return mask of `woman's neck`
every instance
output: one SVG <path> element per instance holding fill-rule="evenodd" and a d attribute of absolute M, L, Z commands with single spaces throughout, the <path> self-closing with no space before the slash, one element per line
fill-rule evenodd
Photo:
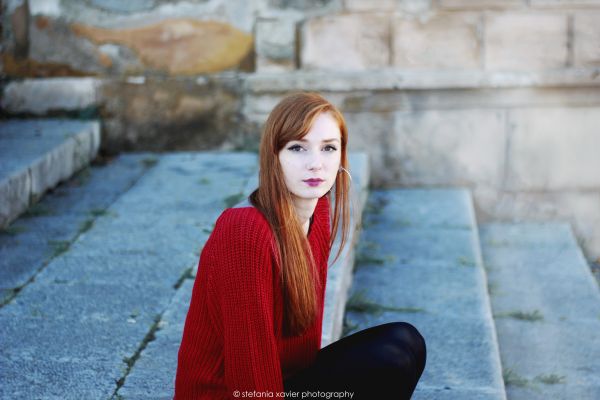
<path fill-rule="evenodd" d="M 304 234 L 308 235 L 309 230 L 310 226 L 310 220 L 313 214 L 317 204 L 318 198 L 313 199 L 295 198 L 294 197 L 293 202 L 296 212 L 296 214 L 303 229 Z"/>

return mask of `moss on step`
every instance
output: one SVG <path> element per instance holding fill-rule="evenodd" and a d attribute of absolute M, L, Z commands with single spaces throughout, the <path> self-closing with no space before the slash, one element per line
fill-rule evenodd
<path fill-rule="evenodd" d="M 80 224 L 80 226 L 78 232 L 80 234 L 87 232 L 92 227 L 94 223 L 94 219 L 92 218 L 88 218 Z"/>
<path fill-rule="evenodd" d="M 363 267 L 367 265 L 382 265 L 394 263 L 396 260 L 396 256 L 392 255 L 387 255 L 383 257 L 368 254 L 358 253 L 355 259 L 355 268 L 359 268 Z"/>
<path fill-rule="evenodd" d="M 345 337 L 346 336 L 351 332 L 359 328 L 359 326 L 360 325 L 349 322 L 346 318 L 344 318 L 343 323 L 341 337 Z"/>
<path fill-rule="evenodd" d="M 566 377 L 564 376 L 553 374 L 542 374 L 535 377 L 534 381 L 540 382 L 544 384 L 551 385 L 558 384 L 562 384 L 566 383 Z"/>
<path fill-rule="evenodd" d="M 542 314 L 539 310 L 535 310 L 531 312 L 515 311 L 500 313 L 494 315 L 495 318 L 507 318 L 507 317 L 525 321 L 535 322 L 536 321 L 540 321 L 544 319 Z"/>
<path fill-rule="evenodd" d="M 506 385 L 509 386 L 524 387 L 528 387 L 537 390 L 541 389 L 535 384 L 553 385 L 566 383 L 566 377 L 561 375 L 553 374 L 542 374 L 538 375 L 531 380 L 528 379 L 521 376 L 512 369 L 508 368 L 503 370 L 503 377 Z"/>
<path fill-rule="evenodd" d="M 122 361 L 124 362 L 125 366 L 122 377 L 116 381 L 116 388 L 113 393 L 114 398 L 117 394 L 118 390 L 123 386 L 128 375 L 143 351 L 147 346 L 151 342 L 156 339 L 156 334 L 160 327 L 160 323 L 162 316 L 161 314 L 154 316 L 154 322 L 138 347 L 138 348 L 131 357 L 123 357 Z"/>
<path fill-rule="evenodd" d="M 11 226 L 0 229 L 0 235 L 15 236 L 19 234 L 20 233 L 25 232 L 28 230 L 24 227 L 20 226 Z"/>
<path fill-rule="evenodd" d="M 357 312 L 378 315 L 386 311 L 389 311 L 405 313 L 414 313 L 423 312 L 424 310 L 420 308 L 406 307 L 397 307 L 379 304 L 368 298 L 365 290 L 361 290 L 354 293 L 348 300 L 346 306 L 347 310 Z"/>
<path fill-rule="evenodd" d="M 146 168 L 150 168 L 154 166 L 158 163 L 158 158 L 154 157 L 147 157 L 142 159 L 141 158 L 140 163 Z"/>
<path fill-rule="evenodd" d="M 89 210 L 88 214 L 93 217 L 98 217 L 107 215 L 111 214 L 108 210 L 104 209 L 96 208 Z"/>
<path fill-rule="evenodd" d="M 26 210 L 22 215 L 22 217 L 26 218 L 30 218 L 34 217 L 41 216 L 53 215 L 55 212 L 51 209 L 44 205 L 40 203 L 35 203 Z"/>
<path fill-rule="evenodd" d="M 528 387 L 530 384 L 529 380 L 523 377 L 518 374 L 513 370 L 509 368 L 503 370 L 503 375 L 504 381 L 507 386 Z"/>
<path fill-rule="evenodd" d="M 493 296 L 498 294 L 499 293 L 498 289 L 498 285 L 494 282 L 490 282 L 488 279 L 487 287 L 489 295 Z"/>
<path fill-rule="evenodd" d="M 467 267 L 475 266 L 477 265 L 475 261 L 465 256 L 461 256 L 457 258 L 457 260 L 458 264 L 462 266 L 469 266 Z"/>
<path fill-rule="evenodd" d="M 177 281 L 173 286 L 173 290 L 178 290 L 183 284 L 186 279 L 193 279 L 194 277 L 193 271 L 193 267 L 188 267 L 183 273 Z"/>
<path fill-rule="evenodd" d="M 215 225 L 215 223 L 213 223 L 211 227 L 212 228 L 203 228 L 202 230 L 203 232 L 208 234 L 210 235 L 214 229 Z"/>
<path fill-rule="evenodd" d="M 58 257 L 60 255 L 64 253 L 69 249 L 70 245 L 70 241 L 62 240 L 49 240 L 48 243 L 53 249 L 52 258 Z"/>
<path fill-rule="evenodd" d="M 229 196 L 224 199 L 224 202 L 226 206 L 226 208 L 228 208 L 232 207 L 244 199 L 244 195 L 243 192 L 241 192 Z"/>
<path fill-rule="evenodd" d="M 91 168 L 88 164 L 80 170 L 68 181 L 67 185 L 70 186 L 81 187 L 88 183 L 91 178 Z M 87 162 L 83 159 L 79 160 L 79 164 L 84 164 Z"/>
<path fill-rule="evenodd" d="M 364 213 L 369 214 L 381 214 L 386 205 L 389 203 L 389 200 L 383 197 L 379 197 L 375 198 L 374 197 L 370 197 L 364 209 Z"/>
<path fill-rule="evenodd" d="M 499 240 L 489 239 L 484 242 L 484 244 L 490 247 L 498 247 L 507 246 L 511 244 L 509 241 L 503 240 Z"/>

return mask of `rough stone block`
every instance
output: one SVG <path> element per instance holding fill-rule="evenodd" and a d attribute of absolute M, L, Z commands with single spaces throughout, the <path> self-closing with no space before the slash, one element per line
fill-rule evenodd
<path fill-rule="evenodd" d="M 30 44 L 29 57 L 46 67 L 59 66 L 70 75 L 111 74 L 121 75 L 149 71 L 166 73 L 176 75 L 193 75 L 232 69 L 247 69 L 250 63 L 253 39 L 251 35 L 222 20 L 228 21 L 228 17 L 235 21 L 235 16 L 228 16 L 224 18 L 208 20 L 206 15 L 202 15 L 205 20 L 190 18 L 188 14 L 178 18 L 165 18 L 164 14 L 158 23 L 153 23 L 151 18 L 145 21 L 134 22 L 121 20 L 118 25 L 110 24 L 111 28 L 104 27 L 92 18 L 84 7 L 82 21 L 70 24 L 67 18 L 52 18 L 38 14 L 30 27 Z M 26 66 L 15 67 L 14 75 L 28 75 Z"/>
<path fill-rule="evenodd" d="M 352 11 L 392 11 L 396 8 L 397 0 L 373 0 L 369 1 L 361 0 L 345 0 L 344 5 L 347 10 Z"/>
<path fill-rule="evenodd" d="M 102 44 L 113 43 L 127 47 L 135 52 L 143 62 L 146 69 L 167 72 L 171 74 L 192 75 L 229 69 L 239 67 L 252 49 L 252 37 L 246 33 L 239 30 L 230 24 L 216 21 L 203 21 L 183 19 L 169 19 L 149 26 L 117 29 L 107 29 L 81 24 L 72 24 L 71 29 L 77 35 L 86 38 L 96 44 Z M 113 61 L 109 58 L 103 67 L 110 67 Z"/>
<path fill-rule="evenodd" d="M 413 14 L 417 14 L 425 12 L 431 9 L 432 5 L 432 0 L 353 0 L 345 0 L 345 7 L 347 10 L 355 12 L 368 11 L 398 11 Z"/>
<path fill-rule="evenodd" d="M 506 188 L 512 190 L 549 190 L 572 189 L 597 189 L 600 184 L 600 159 L 597 152 L 600 147 L 600 135 L 598 129 L 600 125 L 600 114 L 597 107 L 582 107 L 580 108 L 545 108 L 513 110 L 509 113 L 510 139 Z"/>
<path fill-rule="evenodd" d="M 462 13 L 460 14 L 444 14 L 435 16 L 426 21 L 414 20 L 407 20 L 402 17 L 395 17 L 393 25 L 394 47 L 394 66 L 402 68 L 476 68 L 480 66 L 480 53 L 479 34 L 481 19 L 478 14 L 470 13 Z"/>
<path fill-rule="evenodd" d="M 600 0 L 529 0 L 530 6 L 536 8 L 536 7 L 543 8 L 563 8 L 586 7 L 596 7 L 600 8 Z"/>
<path fill-rule="evenodd" d="M 240 122 L 234 117 L 241 101 L 237 93 L 240 86 L 238 79 L 214 77 L 209 83 L 194 79 L 145 79 L 124 81 L 119 79 L 107 80 L 103 83 L 100 94 L 107 117 L 103 119 L 103 148 L 112 153 L 118 153 L 125 150 L 144 150 L 157 151 L 191 149 L 226 148 L 223 146 L 233 146 L 232 142 L 241 138 Z M 233 131 L 238 137 L 234 140 L 231 135 Z"/>
<path fill-rule="evenodd" d="M 347 15 L 326 16 L 311 19 L 303 26 L 302 35 L 301 66 L 307 69 L 342 70 L 361 70 L 384 67 L 389 65 L 390 57 L 389 39 L 390 35 L 389 19 L 387 15 L 377 14 L 349 14 Z"/>
<path fill-rule="evenodd" d="M 97 89 L 100 81 L 95 78 L 50 78 L 48 79 L 29 79 L 21 81 L 12 81 L 8 83 L 4 90 L 1 101 L 2 108 L 9 113 L 28 113 L 42 115 L 52 111 L 75 111 L 97 106 Z"/>
<path fill-rule="evenodd" d="M 439 8 L 446 9 L 499 9 L 525 7 L 526 3 L 525 0 L 438 0 Z"/>
<path fill-rule="evenodd" d="M 256 22 L 256 30 L 255 34 L 256 46 L 256 68 L 260 71 L 270 71 L 293 70 L 295 66 L 296 42 L 296 24 L 294 20 L 288 19 L 258 19 Z"/>
<path fill-rule="evenodd" d="M 2 180 L 0 180 L 0 226 L 7 226 L 14 218 L 25 210 L 26 210 L 29 205 L 29 195 L 31 191 L 31 176 L 27 173 L 20 172 L 9 176 L 3 176 Z"/>
<path fill-rule="evenodd" d="M 87 126 L 83 127 L 83 131 L 72 136 L 60 146 L 45 154 L 30 166 L 30 172 L 32 180 L 32 187 L 31 189 L 32 201 L 37 201 L 44 193 L 49 188 L 56 186 L 57 183 L 68 178 L 75 172 L 80 170 L 89 164 L 90 160 L 94 158 L 97 152 L 99 144 L 99 123 L 94 123 Z"/>
<path fill-rule="evenodd" d="M 600 13 L 587 13 L 585 14 L 579 14 L 575 15 L 574 22 L 574 65 L 578 67 L 596 67 L 600 66 Z"/>
<path fill-rule="evenodd" d="M 3 201 L 0 213 L 0 226 L 4 227 L 26 209 L 22 207 L 33 203 L 47 190 L 68 177 L 88 163 L 95 157 L 100 140 L 99 127 L 98 122 L 84 122 L 64 120 L 40 120 L 32 121 L 10 120 L 0 125 L 0 158 L 2 162 L 0 169 L 0 191 Z M 4 201 L 9 205 L 5 206 Z"/>
<path fill-rule="evenodd" d="M 29 44 L 29 32 L 28 28 L 29 22 L 29 13 L 28 2 L 21 0 L 11 1 L 5 2 L 6 5 L 3 14 L 3 24 L 5 27 L 3 30 L 4 41 L 7 46 L 7 50 L 11 51 L 17 58 L 23 58 L 27 56 Z"/>
<path fill-rule="evenodd" d="M 91 2 L 93 6 L 115 13 L 133 13 L 145 11 L 150 10 L 154 5 L 155 1 L 151 0 L 140 0 L 129 2 L 123 2 L 111 0 L 92 0 Z"/>
<path fill-rule="evenodd" d="M 403 184 L 447 184 L 458 185 L 485 184 L 500 185 L 503 176 L 505 144 L 505 114 L 501 111 L 468 109 L 470 110 L 434 110 L 414 112 L 397 112 L 395 126 L 387 148 Z"/>
<path fill-rule="evenodd" d="M 518 70 L 531 70 L 565 68 L 567 61 L 567 15 L 539 14 L 488 14 L 485 19 L 485 69 Z"/>
<path fill-rule="evenodd" d="M 386 181 L 393 181 L 397 178 L 396 173 L 396 168 L 390 164 L 389 156 L 385 153 L 385 143 L 390 139 L 388 134 L 393 127 L 393 113 L 345 112 L 344 114 L 348 128 L 349 140 L 349 150 L 365 152 L 369 155 L 369 171 L 371 171 L 371 175 L 370 179 L 374 186 Z M 373 143 L 380 143 L 381 145 L 373 146 Z"/>
<path fill-rule="evenodd" d="M 268 0 L 269 6 L 285 9 L 293 9 L 297 10 L 304 11 L 315 9 L 329 8 L 339 6 L 340 0 Z"/>
<path fill-rule="evenodd" d="M 75 149 L 73 140 L 67 140 L 60 146 L 43 155 L 37 160 L 32 163 L 29 168 L 29 172 L 32 180 L 31 195 L 32 202 L 39 200 L 47 189 L 56 186 L 62 179 L 66 178 L 75 171 L 78 171 L 74 168 L 73 157 Z"/>
<path fill-rule="evenodd" d="M 30 43 L 28 56 L 37 63 L 47 66 L 52 65 L 61 67 L 62 73 L 53 72 L 56 74 L 65 75 L 65 71 L 70 75 L 91 75 L 100 74 L 112 65 L 111 59 L 101 54 L 91 42 L 73 32 L 64 18 L 51 18 L 44 15 L 36 15 L 31 22 L 29 31 Z M 13 75 L 21 75 L 30 76 L 25 67 L 25 71 L 14 71 Z"/>

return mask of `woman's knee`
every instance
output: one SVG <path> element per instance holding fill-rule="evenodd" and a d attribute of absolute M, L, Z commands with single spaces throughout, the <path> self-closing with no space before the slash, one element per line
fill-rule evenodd
<path fill-rule="evenodd" d="M 384 362 L 393 368 L 403 370 L 416 370 L 420 376 L 425 365 L 426 355 L 426 345 L 425 340 L 419 331 L 411 324 L 404 322 L 395 322 L 382 325 L 384 336 L 383 341 L 386 349 L 383 353 L 385 358 Z"/>

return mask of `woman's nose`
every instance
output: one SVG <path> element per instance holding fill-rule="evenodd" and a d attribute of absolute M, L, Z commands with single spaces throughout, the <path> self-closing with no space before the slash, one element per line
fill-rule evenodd
<path fill-rule="evenodd" d="M 312 170 L 321 168 L 323 164 L 323 161 L 320 155 L 321 154 L 313 154 L 309 156 L 308 164 L 307 165 L 308 169 Z"/>

